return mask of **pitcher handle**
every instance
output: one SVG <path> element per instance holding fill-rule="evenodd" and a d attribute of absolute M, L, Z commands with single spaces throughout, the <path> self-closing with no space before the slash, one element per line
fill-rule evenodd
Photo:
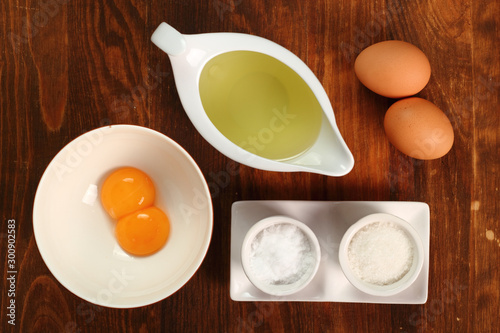
<path fill-rule="evenodd" d="M 184 52 L 186 48 L 186 41 L 183 35 L 171 26 L 164 22 L 162 22 L 157 28 L 154 32 L 151 37 L 151 41 L 162 50 L 169 55 L 174 56 L 178 55 Z"/>

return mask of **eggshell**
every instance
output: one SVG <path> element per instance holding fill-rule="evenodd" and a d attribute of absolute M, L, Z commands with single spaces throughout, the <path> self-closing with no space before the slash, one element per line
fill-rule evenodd
<path fill-rule="evenodd" d="M 391 98 L 398 98 L 407 97 L 416 94 L 424 88 L 430 79 L 431 71 L 429 60 L 421 50 L 412 44 L 403 41 L 391 40 L 374 44 L 368 47 L 361 52 L 356 59 L 354 67 L 356 75 L 363 85 L 377 94 Z"/>
<path fill-rule="evenodd" d="M 401 152 L 411 157 L 424 160 L 436 159 L 441 157 L 448 153 L 452 146 L 454 141 L 454 134 L 452 126 L 447 116 L 434 104 L 424 99 L 416 97 L 412 97 L 397 101 L 387 110 L 384 120 L 384 129 L 389 141 Z"/>

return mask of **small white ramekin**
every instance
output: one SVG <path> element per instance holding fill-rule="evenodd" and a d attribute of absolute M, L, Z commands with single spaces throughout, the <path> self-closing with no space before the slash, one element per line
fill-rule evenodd
<path fill-rule="evenodd" d="M 313 231 L 304 223 L 286 216 L 272 216 L 259 221 L 250 228 L 245 237 L 242 245 L 241 254 L 242 264 L 245 274 L 253 285 L 265 293 L 276 296 L 284 296 L 293 294 L 305 288 L 311 281 L 314 277 L 318 269 L 320 262 L 321 254 L 319 242 Z M 262 231 L 274 225 L 280 224 L 289 224 L 299 228 L 309 240 L 310 245 L 316 259 L 315 265 L 311 266 L 299 280 L 293 283 L 276 285 L 266 283 L 258 278 L 251 267 L 250 262 L 251 245 L 256 236 Z"/>
<path fill-rule="evenodd" d="M 384 213 L 379 213 L 366 216 L 359 220 L 348 229 L 342 239 L 339 248 L 339 259 L 341 267 L 346 277 L 354 287 L 368 294 L 376 296 L 392 296 L 408 288 L 417 278 L 423 266 L 424 260 L 424 250 L 422 242 L 418 233 L 407 221 L 393 215 Z M 368 225 L 379 222 L 389 222 L 401 228 L 407 235 L 413 244 L 414 254 L 412 265 L 407 273 L 400 280 L 388 285 L 378 285 L 366 282 L 358 277 L 351 269 L 348 257 L 348 251 L 350 243 L 355 234 Z"/>

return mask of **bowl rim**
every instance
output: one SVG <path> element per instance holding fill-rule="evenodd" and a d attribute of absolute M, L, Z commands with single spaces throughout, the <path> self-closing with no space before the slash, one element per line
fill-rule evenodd
<path fill-rule="evenodd" d="M 384 213 L 374 213 L 361 218 L 348 228 L 341 240 L 339 247 L 339 260 L 341 268 L 345 276 L 354 287 L 363 292 L 375 296 L 392 296 L 401 292 L 411 286 L 418 277 L 422 269 L 424 262 L 424 247 L 420 236 L 410 223 L 403 219 L 392 214 Z M 355 275 L 350 267 L 348 256 L 348 247 L 352 239 L 356 233 L 366 226 L 378 222 L 389 222 L 395 224 L 405 232 L 412 242 L 414 246 L 414 260 L 409 272 L 399 280 L 390 285 L 380 286 L 363 281 Z"/>
<path fill-rule="evenodd" d="M 36 245 L 44 263 L 57 281 L 73 294 L 91 303 L 110 308 L 136 308 L 145 306 L 159 302 L 167 298 L 181 289 L 197 272 L 206 257 L 212 239 L 214 223 L 213 208 L 213 204 L 211 194 L 206 180 L 201 170 L 196 162 L 190 154 L 178 143 L 166 135 L 156 130 L 144 126 L 127 124 L 114 124 L 99 127 L 86 132 L 74 138 L 63 146 L 53 157 L 43 172 L 36 189 L 33 203 L 32 220 L 33 232 Z M 73 146 L 88 138 L 91 134 L 98 133 L 105 136 L 110 130 L 122 131 L 130 130 L 143 135 L 153 136 L 163 141 L 172 147 L 182 155 L 189 163 L 193 167 L 193 171 L 198 177 L 203 189 L 202 194 L 205 194 L 207 199 L 207 232 L 200 247 L 200 255 L 193 261 L 191 270 L 186 273 L 184 278 L 180 279 L 173 289 L 142 302 L 122 304 L 113 304 L 101 303 L 93 299 L 83 296 L 68 283 L 66 282 L 66 278 L 60 274 L 60 270 L 53 265 L 55 261 L 51 259 L 47 260 L 50 256 L 45 248 L 40 246 L 40 240 L 43 239 L 40 222 L 40 198 L 41 192 L 44 186 L 48 186 L 48 174 L 58 162 L 58 157 L 71 150 Z"/>
<path fill-rule="evenodd" d="M 244 273 L 253 285 L 258 289 L 268 294 L 275 296 L 287 296 L 298 292 L 306 287 L 314 278 L 319 268 L 321 259 L 321 250 L 318 238 L 311 228 L 303 222 L 284 215 L 276 215 L 274 216 L 267 217 L 255 223 L 247 232 L 242 243 L 241 250 L 241 260 Z M 307 237 L 315 253 L 316 260 L 315 264 L 308 277 L 300 284 L 294 288 L 286 289 L 278 289 L 271 287 L 267 284 L 263 283 L 253 275 L 253 271 L 250 266 L 249 253 L 251 242 L 261 231 L 273 225 L 277 225 L 280 224 L 290 224 L 299 228 Z"/>

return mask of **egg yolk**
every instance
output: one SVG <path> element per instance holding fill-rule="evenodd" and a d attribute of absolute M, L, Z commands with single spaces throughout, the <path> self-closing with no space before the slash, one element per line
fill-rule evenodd
<path fill-rule="evenodd" d="M 154 253 L 161 249 L 165 244 L 169 236 L 170 228 L 170 223 L 166 214 L 160 209 L 154 206 L 155 196 L 155 188 L 153 182 L 147 174 L 140 170 L 130 167 L 125 167 L 115 171 L 105 179 L 102 186 L 101 193 L 101 202 L 105 210 L 113 219 L 118 220 L 115 230 L 115 235 L 119 244 L 124 250 L 133 255 L 144 256 Z"/>
<path fill-rule="evenodd" d="M 135 168 L 130 167 L 126 167 L 117 170 L 110 175 L 103 183 L 101 193 L 101 201 L 104 208 L 113 219 L 118 219 L 139 210 L 152 206 L 155 198 L 155 189 L 153 183 L 147 174 Z"/>
<path fill-rule="evenodd" d="M 161 249 L 168 239 L 170 228 L 169 220 L 165 213 L 161 210 L 153 206 L 142 210 L 137 211 L 118 220 L 115 231 L 116 236 L 121 247 L 128 252 L 135 255 L 149 255 Z"/>

